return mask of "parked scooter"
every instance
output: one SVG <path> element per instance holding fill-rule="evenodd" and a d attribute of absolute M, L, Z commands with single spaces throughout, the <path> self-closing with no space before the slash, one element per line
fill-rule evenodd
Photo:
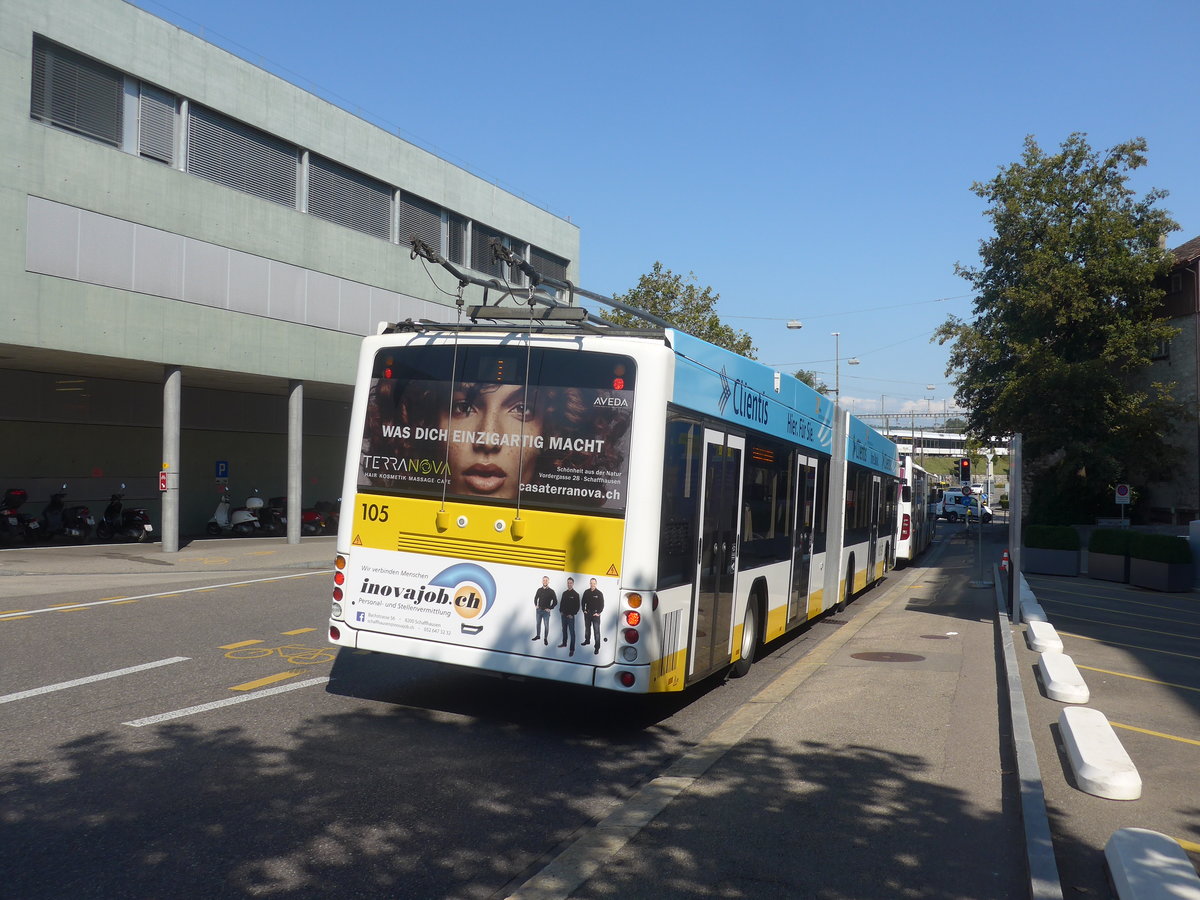
<path fill-rule="evenodd" d="M 252 534 L 260 527 L 257 511 L 263 507 L 263 500 L 257 494 L 248 498 L 245 506 L 232 508 L 228 488 L 222 490 L 221 496 L 213 516 L 207 524 L 207 534 L 217 537 L 228 531 L 243 537 Z"/>
<path fill-rule="evenodd" d="M 20 539 L 26 543 L 35 539 L 40 528 L 40 524 L 34 516 L 18 511 L 27 499 L 27 493 L 24 489 L 10 488 L 5 491 L 0 511 L 0 537 L 10 543 Z"/>
<path fill-rule="evenodd" d="M 85 542 L 91 534 L 95 521 L 87 506 L 79 505 L 67 508 L 63 502 L 67 491 L 67 484 L 63 483 L 61 491 L 52 494 L 42 514 L 38 538 L 47 541 L 60 536 L 66 537 L 80 543 Z"/>
<path fill-rule="evenodd" d="M 261 529 L 265 534 L 281 535 L 286 533 L 287 497 L 273 497 L 258 511 L 258 518 Z"/>
<path fill-rule="evenodd" d="M 123 493 L 112 493 L 110 501 L 96 527 L 96 536 L 98 540 L 106 541 L 118 538 L 140 542 L 148 540 L 152 536 L 153 528 L 147 508 L 123 508 Z M 126 486 L 123 482 L 120 488 L 123 492 Z"/>
<path fill-rule="evenodd" d="M 336 504 L 328 501 L 317 501 L 312 509 L 302 511 L 301 528 L 302 534 L 310 536 L 328 533 L 335 533 L 337 529 L 339 500 Z"/>

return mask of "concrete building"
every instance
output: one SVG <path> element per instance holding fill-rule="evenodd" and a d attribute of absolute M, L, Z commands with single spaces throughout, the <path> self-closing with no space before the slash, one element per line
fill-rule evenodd
<path fill-rule="evenodd" d="M 177 534 L 202 534 L 225 477 L 237 504 L 256 488 L 265 497 L 287 494 L 302 507 L 339 494 L 358 341 L 381 321 L 446 317 L 449 298 L 438 291 L 404 242 L 417 233 L 452 261 L 479 274 L 501 275 L 487 240 L 497 237 L 548 275 L 578 281 L 579 236 L 577 227 L 123 0 L 0 0 L 0 423 L 0 488 L 24 487 L 35 513 L 64 481 L 70 503 L 87 503 L 96 514 L 123 482 L 129 504 L 148 505 L 170 551 Z M 455 287 L 440 270 L 433 275 L 447 290 Z"/>

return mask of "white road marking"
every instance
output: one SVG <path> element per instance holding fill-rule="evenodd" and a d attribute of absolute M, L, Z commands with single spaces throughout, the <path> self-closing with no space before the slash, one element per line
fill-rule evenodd
<path fill-rule="evenodd" d="M 60 612 L 74 609 L 129 602 L 137 600 L 181 595 L 187 593 L 203 591 L 311 576 L 316 572 L 303 573 L 212 585 L 207 585 L 143 595 L 128 597 L 111 598 L 97 601 L 28 610 L 21 610 L 0 615 L 0 619 L 18 618 L 40 613 Z"/>
<path fill-rule="evenodd" d="M 241 696 L 221 700 L 121 723 L 133 727 L 141 727 L 216 709 L 306 687 L 329 682 L 330 678 L 326 676 L 258 691 Z"/>
<path fill-rule="evenodd" d="M 188 657 L 173 657 L 157 661 L 134 666 L 51 685 L 11 694 L 0 696 L 0 703 L 5 703 L 56 691 L 92 683 L 111 678 L 117 677 L 188 660 Z"/>

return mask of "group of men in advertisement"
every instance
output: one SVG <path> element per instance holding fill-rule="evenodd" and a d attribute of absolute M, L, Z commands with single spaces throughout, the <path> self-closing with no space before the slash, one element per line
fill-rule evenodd
<path fill-rule="evenodd" d="M 589 588 L 580 595 L 574 588 L 574 579 L 568 576 L 565 589 L 559 596 L 551 586 L 549 576 L 543 576 L 541 587 L 536 590 L 534 597 L 536 621 L 536 632 L 532 639 L 548 645 L 550 626 L 550 612 L 557 607 L 560 613 L 562 636 L 558 647 L 569 647 L 569 655 L 574 656 L 576 641 L 576 617 L 582 609 L 585 624 L 583 646 L 594 645 L 594 654 L 599 654 L 601 641 L 600 632 L 600 620 L 604 605 L 603 593 L 597 589 L 597 580 L 591 577 Z"/>

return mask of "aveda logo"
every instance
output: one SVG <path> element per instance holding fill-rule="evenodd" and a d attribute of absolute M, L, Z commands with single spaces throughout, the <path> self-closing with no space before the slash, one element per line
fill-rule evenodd
<path fill-rule="evenodd" d="M 607 397 L 597 396 L 593 402 L 593 406 L 620 407 L 629 408 L 629 401 L 623 397 Z"/>

